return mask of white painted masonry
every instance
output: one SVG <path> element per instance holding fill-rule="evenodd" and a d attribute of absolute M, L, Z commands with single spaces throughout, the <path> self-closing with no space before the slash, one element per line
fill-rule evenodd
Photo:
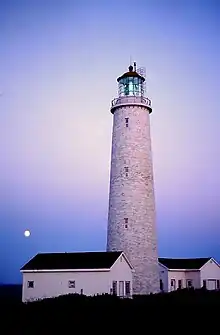
<path fill-rule="evenodd" d="M 160 284 L 160 290 L 166 292 L 168 292 L 168 269 L 166 267 L 159 263 L 159 268 Z"/>
<path fill-rule="evenodd" d="M 200 270 L 200 285 L 203 286 L 204 282 L 203 282 L 205 279 L 207 289 L 217 289 L 217 280 L 219 280 L 220 282 L 220 266 L 218 262 L 213 258 L 212 257 Z M 218 288 L 220 288 L 219 286 Z"/>
<path fill-rule="evenodd" d="M 125 288 L 126 282 L 130 282 L 130 296 L 132 296 L 132 265 L 127 261 L 125 256 L 122 253 L 121 255 L 112 266 L 110 269 L 84 269 L 76 270 L 78 269 L 70 270 L 71 269 L 61 270 L 57 269 L 51 270 L 25 270 L 21 271 L 23 276 L 22 295 L 22 301 L 25 302 L 41 299 L 55 297 L 72 293 L 84 294 L 90 296 L 98 294 L 112 293 L 113 280 L 117 282 L 117 295 L 119 295 L 119 282 L 123 282 L 124 294 L 125 296 Z M 33 287 L 29 288 L 28 285 L 29 282 L 33 282 Z M 73 285 L 72 289 L 69 286 L 69 280 Z"/>
<path fill-rule="evenodd" d="M 196 289 L 202 288 L 205 285 L 208 290 L 219 289 L 220 281 L 220 267 L 217 261 L 212 258 L 206 262 L 200 269 L 167 269 L 164 265 L 159 263 L 160 271 L 160 279 L 163 284 L 163 292 L 170 292 L 178 289 L 181 280 L 181 288 L 186 288 L 190 286 L 190 285 Z"/>
<path fill-rule="evenodd" d="M 144 294 L 155 293 L 159 291 L 159 272 L 157 248 L 154 186 L 151 146 L 150 123 L 149 112 L 152 110 L 149 107 L 149 100 L 139 97 L 131 96 L 133 97 L 120 97 L 116 102 L 111 110 L 114 115 L 112 141 L 111 165 L 109 199 L 108 227 L 107 242 L 107 251 L 123 250 L 135 269 L 133 279 L 133 294 Z"/>

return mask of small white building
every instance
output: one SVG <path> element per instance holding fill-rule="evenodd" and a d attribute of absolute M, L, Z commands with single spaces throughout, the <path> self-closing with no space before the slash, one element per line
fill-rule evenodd
<path fill-rule="evenodd" d="M 81 253 L 39 253 L 27 262 L 20 270 L 23 276 L 22 297 L 22 301 L 24 302 L 53 297 L 73 293 L 84 294 L 89 296 L 99 294 L 115 294 L 122 297 L 131 297 L 133 292 L 132 289 L 132 276 L 133 268 L 123 252 L 83 252 Z"/>
<path fill-rule="evenodd" d="M 220 290 L 220 265 L 214 258 L 210 257 L 208 258 L 191 258 L 187 259 L 183 258 L 178 259 L 174 258 L 159 258 L 160 280 L 160 287 L 161 291 L 168 292 L 173 291 L 178 289 L 194 287 L 195 288 L 200 288 L 204 287 L 210 290 Z"/>

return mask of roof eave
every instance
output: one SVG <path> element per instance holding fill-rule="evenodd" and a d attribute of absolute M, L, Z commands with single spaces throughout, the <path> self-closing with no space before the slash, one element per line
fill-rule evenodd
<path fill-rule="evenodd" d="M 220 266 L 220 264 L 216 261 L 218 260 L 216 260 L 212 257 L 211 257 L 200 267 L 200 271 L 211 259 L 219 268 Z"/>
<path fill-rule="evenodd" d="M 48 272 L 52 273 L 61 272 L 109 272 L 110 270 L 110 268 L 98 268 L 100 269 L 93 268 L 95 269 L 24 269 L 19 271 L 22 273 L 48 273 Z"/>
<path fill-rule="evenodd" d="M 169 270 L 169 268 L 162 263 L 160 262 L 158 262 L 158 264 L 165 268 L 167 270 Z"/>
<path fill-rule="evenodd" d="M 182 268 L 184 269 L 180 268 L 168 268 L 169 271 L 179 271 L 177 272 L 183 271 L 188 272 L 199 271 L 200 269 L 201 268 L 189 269 L 191 268 L 186 269 Z"/>

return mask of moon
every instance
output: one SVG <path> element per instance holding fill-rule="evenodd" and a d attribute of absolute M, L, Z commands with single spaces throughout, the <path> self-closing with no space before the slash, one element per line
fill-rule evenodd
<path fill-rule="evenodd" d="M 24 232 L 24 236 L 27 237 L 31 236 L 29 235 L 31 234 L 29 230 L 25 230 Z"/>

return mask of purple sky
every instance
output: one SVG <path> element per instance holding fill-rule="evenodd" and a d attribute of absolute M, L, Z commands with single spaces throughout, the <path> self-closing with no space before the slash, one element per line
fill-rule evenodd
<path fill-rule="evenodd" d="M 146 66 L 148 95 L 152 100 L 154 109 L 151 115 L 151 127 L 156 197 L 159 255 L 165 257 L 180 257 L 213 256 L 220 260 L 220 106 L 219 98 L 220 76 L 220 2 L 211 0 L 160 0 L 111 1 L 75 0 L 1 0 L 0 5 L 0 238 L 0 282 L 20 282 L 19 268 L 31 257 L 38 252 L 51 251 L 85 251 L 106 250 L 106 237 L 112 125 L 112 116 L 109 110 L 111 101 L 117 94 L 116 78 L 126 70 L 131 56 L 138 66 Z M 24 238 L 24 229 L 31 229 L 31 238 Z"/>

